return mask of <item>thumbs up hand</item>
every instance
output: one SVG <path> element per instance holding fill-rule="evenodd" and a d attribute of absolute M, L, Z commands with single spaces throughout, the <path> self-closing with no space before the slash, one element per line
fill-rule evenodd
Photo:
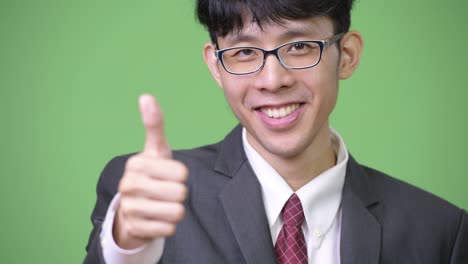
<path fill-rule="evenodd" d="M 185 183 L 189 171 L 184 164 L 172 159 L 171 150 L 164 134 L 162 113 L 155 99 L 150 95 L 141 95 L 139 102 L 142 119 L 146 132 L 146 138 L 143 152 L 133 156 L 127 161 L 124 173 L 119 185 L 119 191 L 121 195 L 120 205 L 117 210 L 113 230 L 114 239 L 119 246 L 126 249 L 136 248 L 155 238 L 169 237 L 175 233 L 177 223 L 182 220 L 184 213 L 183 203 L 187 195 L 187 190 Z"/>
<path fill-rule="evenodd" d="M 159 106 L 155 100 L 151 95 L 142 95 L 139 100 L 140 110 L 142 118 L 146 133 L 146 138 L 144 146 L 144 153 L 155 157 L 156 158 L 162 158 L 171 159 L 171 151 L 168 143 L 166 139 L 164 134 L 163 121 L 163 117 Z"/>

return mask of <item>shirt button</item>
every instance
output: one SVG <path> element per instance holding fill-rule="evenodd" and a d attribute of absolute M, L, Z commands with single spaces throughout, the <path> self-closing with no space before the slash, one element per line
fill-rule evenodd
<path fill-rule="evenodd" d="M 313 235 L 317 237 L 320 237 L 324 234 L 320 231 L 322 230 L 320 230 L 316 228 L 315 230 L 314 228 Z"/>

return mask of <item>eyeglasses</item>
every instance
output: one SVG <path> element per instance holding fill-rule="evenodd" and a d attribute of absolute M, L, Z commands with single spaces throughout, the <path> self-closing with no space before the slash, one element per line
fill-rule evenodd
<path fill-rule="evenodd" d="M 339 33 L 326 40 L 305 40 L 289 42 L 281 45 L 271 50 L 266 50 L 257 47 L 247 46 L 233 47 L 219 50 L 215 50 L 215 55 L 221 63 L 226 71 L 232 74 L 241 75 L 254 73 L 262 69 L 269 54 L 275 55 L 276 57 L 283 66 L 289 69 L 304 69 L 313 67 L 319 64 L 324 49 L 330 46 L 339 40 L 346 33 Z"/>

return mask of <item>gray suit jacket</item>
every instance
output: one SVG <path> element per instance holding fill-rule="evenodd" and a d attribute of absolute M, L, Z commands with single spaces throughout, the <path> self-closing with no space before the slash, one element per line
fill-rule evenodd
<path fill-rule="evenodd" d="M 433 195 L 374 170 L 360 165 L 350 156 L 347 168 L 342 204 L 341 264 L 391 263 L 400 264 L 433 263 L 468 264 L 468 216 L 466 212 Z M 186 216 L 178 226 L 174 236 L 166 240 L 163 256 L 160 263 L 193 263 L 197 264 L 222 263 L 230 263 L 269 264 L 276 263 L 273 246 L 262 198 L 260 185 L 245 155 L 242 144 L 240 127 L 238 126 L 220 143 L 191 150 L 175 151 L 173 156 L 187 165 L 190 172 L 188 183 L 189 196 L 186 202 Z M 115 194 L 127 160 L 130 155 L 117 157 L 110 161 L 101 174 L 97 187 L 97 201 L 92 215 L 93 229 L 88 242 L 85 263 L 104 263 L 99 239 L 99 235 L 108 205 Z"/>

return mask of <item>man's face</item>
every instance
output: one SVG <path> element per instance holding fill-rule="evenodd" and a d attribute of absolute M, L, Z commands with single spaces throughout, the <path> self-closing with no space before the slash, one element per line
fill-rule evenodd
<path fill-rule="evenodd" d="M 299 155 L 308 155 L 321 148 L 322 142 L 329 140 L 328 118 L 334 107 L 337 99 L 339 72 L 339 50 L 336 44 L 324 49 L 320 63 L 314 67 L 300 70 L 288 69 L 281 65 L 277 58 L 272 55 L 267 57 L 264 67 L 258 72 L 245 75 L 234 75 L 225 71 L 220 62 L 216 61 L 213 45 L 209 44 L 205 47 L 205 58 L 213 75 L 222 89 L 234 113 L 242 125 L 246 128 L 248 142 L 263 156 L 273 156 L 285 159 L 293 158 Z M 246 23 L 242 31 L 233 33 L 218 39 L 219 49 L 240 46 L 254 46 L 269 50 L 288 42 L 300 40 L 321 40 L 331 38 L 334 34 L 332 22 L 327 18 L 322 17 L 303 20 L 289 20 L 284 25 L 272 24 L 265 24 L 261 30 L 257 24 Z"/>

